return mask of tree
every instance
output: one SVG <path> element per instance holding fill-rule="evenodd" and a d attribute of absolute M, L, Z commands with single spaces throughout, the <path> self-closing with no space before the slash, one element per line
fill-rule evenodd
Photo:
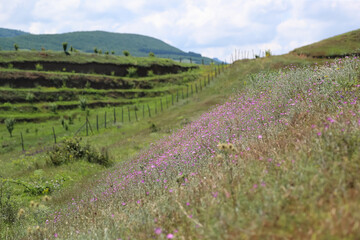
<path fill-rule="evenodd" d="M 64 52 L 68 51 L 67 50 L 68 43 L 67 42 L 63 42 L 62 44 Z"/>
<path fill-rule="evenodd" d="M 130 56 L 130 55 L 129 51 L 125 50 L 123 52 L 124 56 L 127 56 L 125 57 L 129 56 Z"/>
<path fill-rule="evenodd" d="M 94 53 L 97 54 L 98 52 L 98 50 L 95 46 L 94 51 Z"/>
<path fill-rule="evenodd" d="M 12 118 L 7 118 L 9 119 L 5 119 L 5 124 L 8 131 L 10 135 L 11 138 L 12 136 L 12 132 L 14 128 L 15 120 Z"/>
<path fill-rule="evenodd" d="M 18 51 L 19 47 L 18 44 L 15 43 L 14 46 L 15 51 Z"/>

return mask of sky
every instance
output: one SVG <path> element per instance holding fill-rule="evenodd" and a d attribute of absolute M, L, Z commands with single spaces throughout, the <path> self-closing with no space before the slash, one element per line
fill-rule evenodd
<path fill-rule="evenodd" d="M 273 54 L 281 54 L 286 53 L 296 48 L 333 36 L 360 28 L 360 0 L 10 0 L 0 0 L 0 27 L 20 30 L 36 34 L 99 30 L 121 33 L 133 33 L 145 35 L 157 38 L 184 51 L 193 51 L 208 57 L 215 57 L 227 61 L 238 52 L 258 52 L 270 49 Z"/>

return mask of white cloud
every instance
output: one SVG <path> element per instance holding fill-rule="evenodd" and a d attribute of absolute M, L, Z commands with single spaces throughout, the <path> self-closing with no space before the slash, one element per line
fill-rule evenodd
<path fill-rule="evenodd" d="M 142 34 L 158 38 L 186 51 L 196 51 L 212 57 L 229 58 L 235 49 L 252 50 L 269 49 L 278 54 L 288 52 L 294 48 L 338 34 L 358 28 L 360 24 L 360 0 L 354 0 L 211 0 L 187 0 L 179 1 L 157 0 L 85 0 L 13 0 L 5 4 L 5 0 L 0 0 L 0 27 L 20 29 L 34 33 L 56 33 L 74 31 L 99 30 L 134 33 Z"/>

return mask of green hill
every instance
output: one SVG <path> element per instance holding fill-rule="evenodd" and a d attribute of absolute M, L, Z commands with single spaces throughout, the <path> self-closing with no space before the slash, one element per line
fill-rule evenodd
<path fill-rule="evenodd" d="M 10 29 L 0 28 L 0 37 L 13 37 L 21 35 L 25 35 L 29 34 L 29 33 L 18 30 L 14 30 Z"/>
<path fill-rule="evenodd" d="M 83 52 L 94 52 L 94 47 L 102 51 L 102 53 L 114 51 L 116 55 L 122 55 L 125 50 L 130 52 L 131 55 L 136 56 L 148 56 L 150 52 L 153 52 L 157 57 L 174 59 L 179 61 L 181 59 L 185 62 L 192 61 L 196 63 L 202 63 L 203 59 L 205 64 L 209 64 L 213 60 L 208 58 L 203 57 L 199 54 L 191 52 L 187 53 L 164 42 L 158 39 L 151 37 L 135 34 L 112 33 L 101 31 L 87 31 L 83 32 L 76 32 L 60 34 L 42 34 L 38 35 L 32 34 L 26 34 L 10 37 L 0 38 L 0 48 L 3 50 L 13 50 L 15 42 L 19 47 L 20 49 L 39 50 L 43 48 L 47 50 L 55 50 L 62 51 L 62 42 L 68 42 L 68 48 L 72 47 Z M 13 35 L 17 33 L 9 31 L 7 35 Z"/>
<path fill-rule="evenodd" d="M 356 30 L 339 35 L 308 45 L 295 49 L 289 53 L 300 55 L 304 55 L 312 57 L 320 58 L 325 57 L 339 57 L 343 56 L 348 55 L 360 54 L 360 29 Z"/>

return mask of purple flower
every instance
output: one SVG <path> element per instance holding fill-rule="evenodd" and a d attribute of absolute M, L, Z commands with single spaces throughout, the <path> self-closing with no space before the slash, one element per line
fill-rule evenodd
<path fill-rule="evenodd" d="M 160 235 L 162 233 L 162 229 L 160 228 L 156 228 L 154 232 L 156 233 L 154 234 Z"/>
<path fill-rule="evenodd" d="M 172 234 L 168 234 L 167 237 L 167 239 L 173 239 L 174 237 L 174 235 Z"/>

